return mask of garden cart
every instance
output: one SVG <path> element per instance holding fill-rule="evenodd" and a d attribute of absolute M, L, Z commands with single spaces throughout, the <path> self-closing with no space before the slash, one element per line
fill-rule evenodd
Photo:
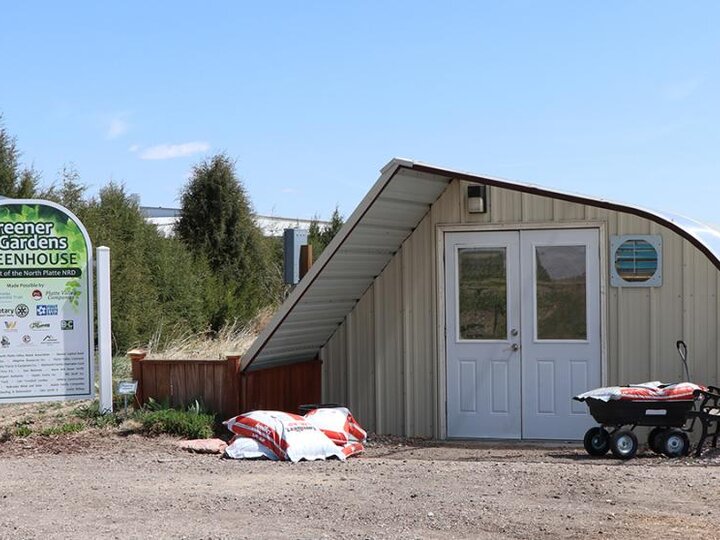
<path fill-rule="evenodd" d="M 584 436 L 584 448 L 591 456 L 603 456 L 609 451 L 618 459 L 630 459 L 636 455 L 639 445 L 634 429 L 639 426 L 653 427 L 648 436 L 648 445 L 654 452 L 671 457 L 686 456 L 690 450 L 690 440 L 687 434 L 693 431 L 696 423 L 701 424 L 702 430 L 694 455 L 699 456 L 706 440 L 710 439 L 713 447 L 717 447 L 718 425 L 720 418 L 720 388 L 684 382 L 673 384 L 665 384 L 655 381 L 642 384 L 594 389 L 573 398 L 588 405 L 591 415 L 600 425 L 589 429 Z M 676 344 L 684 366 L 686 378 L 690 379 L 687 364 L 687 346 L 682 340 Z"/>

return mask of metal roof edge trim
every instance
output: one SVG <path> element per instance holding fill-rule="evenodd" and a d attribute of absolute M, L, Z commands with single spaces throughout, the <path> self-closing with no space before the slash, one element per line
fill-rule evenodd
<path fill-rule="evenodd" d="M 392 160 L 381 169 L 381 175 L 318 259 L 280 307 L 278 311 L 256 339 L 241 360 L 241 370 L 246 371 L 261 351 L 306 292 L 312 285 L 322 271 L 373 204 L 400 168 L 412 168 L 414 162 L 398 158 Z"/>
<path fill-rule="evenodd" d="M 694 230 L 711 233 L 720 240 L 720 233 L 711 227 L 695 220 L 682 216 L 674 216 L 664 215 L 659 212 L 635 206 L 593 197 L 544 188 L 531 184 L 524 184 L 498 178 L 476 175 L 469 173 L 436 167 L 431 165 L 415 162 L 412 170 L 447 176 L 456 179 L 499 187 L 536 195 L 550 197 L 571 202 L 580 203 L 595 207 L 627 213 L 653 221 L 672 230 L 688 240 L 711 260 L 716 268 L 720 271 L 720 253 L 716 253 L 697 233 L 693 232 L 675 220 L 681 219 L 688 224 L 692 224 Z"/>

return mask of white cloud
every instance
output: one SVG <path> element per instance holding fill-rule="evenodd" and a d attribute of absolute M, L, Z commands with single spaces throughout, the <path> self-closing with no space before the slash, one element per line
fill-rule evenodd
<path fill-rule="evenodd" d="M 129 128 L 129 124 L 125 118 L 125 114 L 119 114 L 111 118 L 110 118 L 106 132 L 106 139 L 114 139 L 126 133 Z"/>
<path fill-rule="evenodd" d="M 672 101 L 681 101 L 688 98 L 697 91 L 704 81 L 702 78 L 697 77 L 695 78 L 674 82 L 666 85 L 661 89 L 662 95 L 665 99 Z"/>
<path fill-rule="evenodd" d="M 132 144 L 128 149 L 130 152 L 134 153 L 140 150 L 140 146 L 136 144 Z"/>
<path fill-rule="evenodd" d="M 210 149 L 210 145 L 206 142 L 198 141 L 179 144 L 163 144 L 145 148 L 140 154 L 140 158 L 144 160 L 162 160 L 188 156 L 199 153 L 205 152 Z"/>

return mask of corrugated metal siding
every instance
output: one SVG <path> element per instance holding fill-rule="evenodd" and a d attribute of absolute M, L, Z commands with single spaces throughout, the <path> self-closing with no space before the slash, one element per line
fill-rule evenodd
<path fill-rule="evenodd" d="M 352 404 L 352 409 L 359 419 L 374 417 L 375 387 L 375 357 L 374 307 L 372 294 L 366 294 L 361 299 L 354 310 L 347 316 L 347 365 L 346 374 L 347 402 Z"/>
<path fill-rule="evenodd" d="M 347 369 L 347 338 L 346 334 L 347 330 L 347 320 L 340 325 L 330 341 L 321 350 L 319 355 L 322 362 L 322 389 L 323 401 L 344 404 L 348 404 L 347 381 L 346 373 Z"/>
<path fill-rule="evenodd" d="M 374 328 L 376 337 L 375 344 L 376 375 L 375 382 L 377 387 L 375 419 L 377 431 L 384 433 L 398 433 L 403 432 L 402 420 L 405 416 L 405 405 L 402 392 L 397 390 L 403 386 L 405 372 L 403 362 L 395 360 L 404 358 L 403 341 L 403 284 L 402 268 L 403 254 L 399 252 L 375 283 L 373 293 L 374 300 L 377 307 Z"/>
<path fill-rule="evenodd" d="M 477 223 L 481 224 L 605 222 L 607 234 L 661 234 L 663 239 L 663 286 L 658 288 L 616 288 L 607 286 L 607 380 L 610 385 L 653 379 L 671 381 L 681 379 L 682 369 L 675 348 L 676 339 L 686 339 L 690 348 L 690 369 L 694 380 L 717 383 L 720 375 L 720 349 L 717 336 L 720 329 L 719 272 L 706 255 L 673 231 L 647 219 L 624 213 L 496 187 L 489 188 L 490 208 L 487 214 L 465 213 L 464 182 L 453 181 L 365 295 L 373 299 L 374 317 L 364 313 L 357 319 L 367 325 L 367 329 L 355 328 L 374 348 L 373 357 L 365 359 L 376 369 L 373 381 L 350 379 L 347 395 L 341 385 L 333 386 L 339 371 L 357 362 L 357 354 L 342 327 L 322 349 L 326 399 L 354 404 L 354 400 L 369 389 L 349 388 L 354 384 L 374 384 L 374 410 L 368 428 L 379 432 L 413 436 L 436 436 L 440 433 L 437 416 L 438 388 L 436 328 L 436 231 L 439 224 Z M 355 310 L 367 309 L 368 303 L 360 303 Z"/>
<path fill-rule="evenodd" d="M 435 264 L 433 238 L 433 214 L 423 220 L 412 237 L 403 246 L 402 288 L 404 297 L 403 308 L 403 327 L 404 355 L 403 360 L 405 376 L 404 383 L 405 411 L 404 432 L 416 435 L 432 433 L 435 425 L 437 368 L 435 349 L 436 340 L 434 310 L 436 304 L 434 284 Z"/>

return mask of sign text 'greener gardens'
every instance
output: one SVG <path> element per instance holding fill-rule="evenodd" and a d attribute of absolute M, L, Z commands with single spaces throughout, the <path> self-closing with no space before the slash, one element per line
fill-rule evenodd
<path fill-rule="evenodd" d="M 92 332 L 91 245 L 85 229 L 76 217 L 63 207 L 47 201 L 5 199 L 0 201 L 0 403 L 93 397 L 93 341 Z"/>
<path fill-rule="evenodd" d="M 0 222 L 0 278 L 17 277 L 79 277 L 82 273 L 79 265 L 80 253 L 69 251 L 69 239 L 64 236 L 55 236 L 53 231 L 55 223 L 49 222 L 23 222 L 19 223 L 7 222 Z"/>

